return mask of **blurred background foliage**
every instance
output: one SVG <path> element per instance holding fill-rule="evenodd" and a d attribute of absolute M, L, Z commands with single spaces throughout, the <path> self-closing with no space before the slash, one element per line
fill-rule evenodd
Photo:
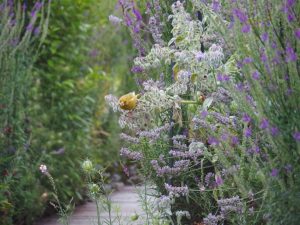
<path fill-rule="evenodd" d="M 46 213 L 51 213 L 49 203 L 53 197 L 49 181 L 39 173 L 38 168 L 41 163 L 46 164 L 56 183 L 60 198 L 66 205 L 73 196 L 73 204 L 84 199 L 84 186 L 80 164 L 87 157 L 91 158 L 102 167 L 109 167 L 109 173 L 117 173 L 119 168 L 117 165 L 119 145 L 119 129 L 114 115 L 105 109 L 103 97 L 109 92 L 117 94 L 116 89 L 122 93 L 131 90 L 134 83 L 132 76 L 129 72 L 131 67 L 130 63 L 135 53 L 132 49 L 128 31 L 120 27 L 112 27 L 108 21 L 108 16 L 113 13 L 117 14 L 116 0 L 109 1 L 87 0 L 61 0 L 52 2 L 49 20 L 42 13 L 47 11 L 47 4 L 38 12 L 38 16 L 45 19 L 41 22 L 44 26 L 49 25 L 46 38 L 39 49 L 38 46 L 45 33 L 34 38 L 30 37 L 19 51 L 14 51 L 16 47 L 11 45 L 4 53 L 1 44 L 1 65 L 8 65 L 9 69 L 1 67 L 1 72 L 6 79 L 1 79 L 1 159 L 0 163 L 1 173 L 0 204 L 1 224 L 32 224 L 35 219 Z M 27 5 L 25 21 L 17 20 L 19 32 L 19 36 L 25 36 L 26 24 L 33 19 L 30 10 L 35 8 L 37 1 L 26 1 Z M 1 28 L 5 26 L 4 14 L 0 14 Z M 13 40 L 12 36 L 6 37 L 1 30 L 1 43 L 5 38 Z M 4 57 L 11 52 L 17 52 L 8 59 Z M 2 6 L 7 7 L 10 1 L 5 1 Z M 12 102 L 4 102 L 13 98 Z"/>

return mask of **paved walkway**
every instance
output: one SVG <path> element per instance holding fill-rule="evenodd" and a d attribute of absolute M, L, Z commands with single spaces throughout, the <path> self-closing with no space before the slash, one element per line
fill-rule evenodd
<path fill-rule="evenodd" d="M 139 200 L 139 196 L 136 192 L 136 187 L 126 186 L 120 190 L 112 194 L 111 197 L 114 209 L 112 218 L 116 218 L 119 215 L 121 219 L 120 225 L 137 225 L 144 224 L 143 214 Z M 70 225 L 97 225 L 97 211 L 96 206 L 94 202 L 89 202 L 76 208 L 70 219 Z M 36 225 L 60 225 L 57 216 L 51 216 L 53 217 L 45 218 Z M 136 221 L 131 221 L 130 217 L 136 213 L 139 215 L 139 219 Z M 102 220 L 108 219 L 108 213 L 102 211 L 101 216 Z M 119 222 L 115 221 L 113 224 L 119 225 Z M 119 210 L 114 210 L 119 207 Z M 107 224 L 106 222 L 102 225 Z M 119 211 L 119 213 L 116 212 Z"/>

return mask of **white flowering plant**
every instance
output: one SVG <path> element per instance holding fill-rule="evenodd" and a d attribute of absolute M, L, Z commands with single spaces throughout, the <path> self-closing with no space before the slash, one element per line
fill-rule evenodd
<path fill-rule="evenodd" d="M 139 56 L 134 59 L 134 67 L 139 69 L 139 74 L 141 92 L 139 94 L 131 93 L 118 98 L 110 95 L 106 97 L 106 101 L 115 111 L 120 113 L 119 125 L 127 131 L 120 136 L 125 140 L 125 145 L 121 150 L 121 155 L 139 163 L 141 174 L 155 185 L 158 195 L 158 199 L 169 199 L 169 207 L 154 207 L 176 224 L 195 222 L 199 222 L 212 211 L 218 208 L 217 200 L 222 194 L 218 187 L 224 183 L 221 175 L 222 169 L 215 166 L 215 156 L 213 152 L 214 143 L 210 142 L 210 132 L 205 130 L 203 123 L 210 127 L 216 126 L 224 120 L 229 127 L 234 127 L 234 118 L 228 119 L 222 113 L 232 105 L 224 106 L 232 101 L 227 90 L 221 87 L 223 79 L 227 81 L 231 79 L 230 74 L 235 72 L 234 59 L 226 56 L 223 49 L 224 44 L 205 16 L 201 19 L 186 11 L 184 4 L 178 1 L 174 3 L 170 9 L 172 12 L 164 21 L 170 24 L 172 28 L 169 32 L 170 39 L 163 40 L 164 35 L 157 30 L 152 35 L 154 43 L 148 54 Z M 212 112 L 208 122 L 202 118 L 208 111 Z M 149 17 L 157 20 L 161 18 L 154 14 Z M 153 8 L 158 1 L 154 1 Z M 217 132 L 215 128 L 211 132 Z"/>
<path fill-rule="evenodd" d="M 299 61 L 298 57 L 300 33 L 298 18 L 294 11 L 300 7 L 294 0 L 280 1 L 233 1 L 228 2 L 219 0 L 172 2 L 155 0 L 147 5 L 147 13 L 152 39 L 147 42 L 154 43 L 148 53 L 139 54 L 133 61 L 140 93 L 129 99 L 127 95 L 115 99 L 112 105 L 120 111 L 120 125 L 128 128 L 121 138 L 127 141 L 121 151 L 121 155 L 139 163 L 142 175 L 155 186 L 157 195 L 156 209 L 174 224 L 281 224 L 284 220 L 293 225 L 300 218 L 296 216 L 297 203 L 296 198 L 284 199 L 285 193 L 295 196 L 299 182 L 293 171 L 297 171 L 297 165 L 300 134 L 298 125 L 297 102 L 299 95 Z M 289 208 L 290 213 L 284 213 L 285 207 Z M 293 151 L 287 152 L 290 147 Z"/>

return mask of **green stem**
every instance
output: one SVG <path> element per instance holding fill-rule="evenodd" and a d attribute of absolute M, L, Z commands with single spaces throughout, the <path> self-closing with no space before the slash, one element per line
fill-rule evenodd
<path fill-rule="evenodd" d="M 197 101 L 189 100 L 181 100 L 180 103 L 183 104 L 201 104 Z"/>
<path fill-rule="evenodd" d="M 111 204 L 108 194 L 106 194 L 106 199 L 108 208 L 109 218 L 109 224 L 112 225 L 112 221 L 111 210 Z"/>
<path fill-rule="evenodd" d="M 96 200 L 97 214 L 98 225 L 101 225 L 100 217 L 99 204 L 97 198 Z"/>

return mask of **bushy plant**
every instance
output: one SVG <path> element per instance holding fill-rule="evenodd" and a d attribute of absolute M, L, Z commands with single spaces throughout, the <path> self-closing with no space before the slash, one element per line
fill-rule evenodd
<path fill-rule="evenodd" d="M 134 61 L 133 71 L 138 77 L 139 93 L 130 93 L 118 98 L 110 95 L 105 98 L 115 111 L 120 113 L 119 123 L 127 132 L 120 136 L 129 144 L 121 149 L 121 155 L 141 164 L 141 174 L 154 184 L 158 198 L 155 207 L 164 217 L 170 218 L 173 224 L 286 224 L 298 224 L 296 192 L 298 188 L 297 170 L 299 139 L 298 117 L 299 81 L 298 71 L 299 25 L 296 12 L 300 5 L 294 1 L 260 1 L 233 1 L 229 4 L 219 1 L 186 1 L 185 5 L 178 1 L 168 6 L 167 2 L 153 1 L 147 5 L 147 15 L 149 15 L 149 25 L 145 27 L 145 21 L 134 3 L 127 1 L 121 1 L 124 17 L 120 22 L 130 27 L 139 55 Z M 147 40 L 144 30 L 150 30 L 154 44 L 151 49 L 145 48 Z"/>
<path fill-rule="evenodd" d="M 1 135 L 0 144 L 1 152 L 0 170 L 1 176 L 0 183 L 0 204 L 1 224 L 22 223 L 31 223 L 33 216 L 40 213 L 40 192 L 37 188 L 35 192 L 25 192 L 23 191 L 35 186 L 37 181 L 36 177 L 25 174 L 32 174 L 36 170 L 28 159 L 30 132 L 28 113 L 28 89 L 31 83 L 32 66 L 36 59 L 39 47 L 45 36 L 47 28 L 47 20 L 49 9 L 46 1 L 38 1 L 31 7 L 20 2 L 10 1 L 3 0 L 0 6 L 0 71 L 1 75 L 0 84 L 0 106 Z"/>

